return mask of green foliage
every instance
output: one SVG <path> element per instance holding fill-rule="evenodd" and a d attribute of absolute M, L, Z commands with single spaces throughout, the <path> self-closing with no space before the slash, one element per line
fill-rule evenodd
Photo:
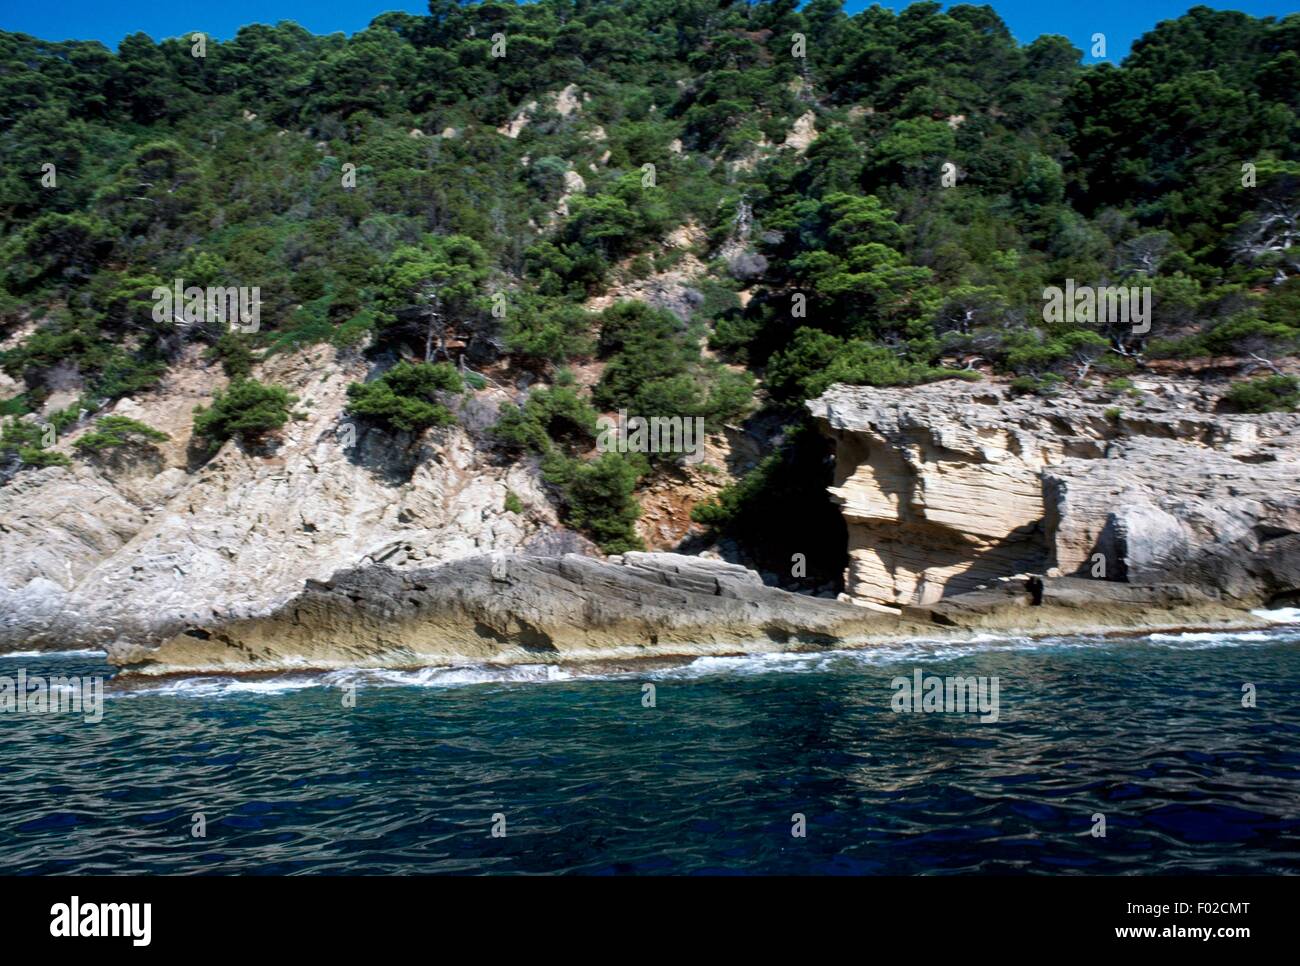
<path fill-rule="evenodd" d="M 1050 397 L 1060 392 L 1062 377 L 1054 373 L 1049 373 L 1042 376 L 1026 375 L 1015 377 L 1010 384 L 1012 391 L 1019 394 L 1033 394 L 1046 397 Z"/>
<path fill-rule="evenodd" d="M 776 399 L 796 401 L 817 397 L 834 383 L 878 386 L 911 385 L 956 374 L 924 364 L 907 361 L 891 350 L 861 339 L 841 339 L 822 331 L 801 327 L 795 333 L 788 348 L 772 357 L 767 367 L 766 380 L 770 392 Z"/>
<path fill-rule="evenodd" d="M 209 451 L 219 448 L 222 443 L 232 438 L 237 438 L 248 444 L 260 442 L 266 435 L 278 429 L 288 421 L 291 407 L 297 399 L 282 387 L 263 384 L 253 379 L 240 379 L 232 382 L 226 390 L 215 393 L 211 407 L 197 406 L 194 410 L 194 434 L 206 440 Z"/>
<path fill-rule="evenodd" d="M 579 394 L 572 384 L 563 381 L 551 388 L 539 388 L 532 391 L 522 406 L 503 405 L 493 430 L 495 436 L 512 448 L 546 454 L 554 443 L 559 443 L 567 452 L 575 452 L 589 448 L 595 440 L 598 414 L 587 399 Z"/>
<path fill-rule="evenodd" d="M 209 351 L 209 358 L 220 361 L 224 372 L 230 379 L 241 379 L 250 376 L 255 358 L 246 338 L 239 332 L 231 331 L 222 335 Z"/>
<path fill-rule="evenodd" d="M 340 347 L 350 347 L 360 345 L 376 327 L 377 321 L 376 313 L 368 309 L 359 312 L 346 321 L 335 328 L 331 336 L 333 344 Z"/>
<path fill-rule="evenodd" d="M 1032 330 L 1016 333 L 1005 340 L 1005 366 L 1012 371 L 1034 375 L 1073 360 L 1083 360 L 1094 361 L 1104 353 L 1108 346 L 1107 340 L 1097 332 L 1084 329 L 1069 329 L 1059 332 L 1048 332 Z"/>
<path fill-rule="evenodd" d="M 19 468 L 31 468 L 36 469 L 52 466 L 68 466 L 71 462 L 66 455 L 50 448 L 47 443 L 55 426 L 48 427 L 34 421 L 14 419 L 5 424 L 0 434 L 0 454 L 17 458 Z"/>
<path fill-rule="evenodd" d="M 590 461 L 568 456 L 553 449 L 544 459 L 542 467 L 544 479 L 559 491 L 564 522 L 586 533 L 607 553 L 613 554 L 644 549 L 644 544 L 636 534 L 634 525 L 640 514 L 640 507 L 634 495 L 637 482 L 649 468 L 639 454 L 604 453 Z"/>
<path fill-rule="evenodd" d="M 1300 325 L 1281 321 L 1269 321 L 1247 314 L 1241 314 L 1212 325 L 1200 332 L 1180 339 L 1159 340 L 1151 344 L 1151 354 L 1156 357 L 1188 358 L 1257 352 L 1270 356 L 1293 354 L 1300 350 Z"/>
<path fill-rule="evenodd" d="M 603 313 L 598 348 L 607 361 L 602 376 L 593 393 L 594 403 L 608 410 L 627 410 L 631 416 L 704 418 L 706 430 L 714 433 L 727 423 L 741 418 L 751 407 L 754 383 L 749 373 L 738 373 L 716 364 L 707 364 L 701 357 L 697 336 L 670 313 L 635 301 L 613 305 Z"/>
<path fill-rule="evenodd" d="M 427 354 L 436 348 L 444 352 L 449 329 L 463 329 L 465 325 L 456 323 L 476 314 L 473 300 L 488 273 L 487 257 L 482 247 L 472 238 L 462 235 L 441 236 L 429 235 L 418 245 L 401 245 L 388 258 L 378 273 L 376 296 L 384 313 L 380 320 L 388 339 L 405 339 L 416 342 Z"/>
<path fill-rule="evenodd" d="M 30 403 L 26 393 L 21 393 L 4 400 L 0 400 L 0 417 L 21 416 L 31 412 Z"/>
<path fill-rule="evenodd" d="M 136 420 L 124 416 L 110 414 L 97 420 L 93 429 L 77 439 L 73 445 L 80 452 L 90 454 L 114 448 L 135 447 L 168 440 L 167 434 Z"/>
<path fill-rule="evenodd" d="M 457 368 L 447 363 L 413 363 L 402 360 L 374 381 L 365 384 L 353 383 L 348 388 L 348 412 L 354 415 L 372 418 L 391 429 L 418 433 L 430 427 L 448 425 L 455 419 L 448 408 L 437 400 L 440 392 L 460 393 L 465 389 Z"/>
<path fill-rule="evenodd" d="M 71 464 L 71 460 L 64 454 L 50 449 L 44 449 L 29 447 L 19 449 L 18 454 L 23 463 L 33 468 L 43 468 L 51 466 L 67 466 Z"/>
<path fill-rule="evenodd" d="M 83 215 L 48 214 L 40 217 L 9 239 L 0 251 L 5 267 L 3 279 L 6 286 L 15 292 L 27 292 L 44 284 L 72 284 L 89 281 L 94 270 L 106 259 L 114 244 L 114 235 L 110 227 L 98 218 Z"/>
<path fill-rule="evenodd" d="M 777 249 L 775 271 L 787 275 L 789 285 L 809 294 L 810 312 L 837 331 L 863 336 L 884 335 L 900 330 L 910 317 L 932 310 L 938 296 L 932 285 L 933 269 L 911 263 L 902 249 L 906 234 L 895 213 L 873 195 L 859 196 L 836 192 L 818 200 L 799 200 L 773 217 L 773 225 L 790 232 L 790 239 L 801 242 L 799 249 Z"/>
<path fill-rule="evenodd" d="M 548 365 L 562 365 L 575 358 L 591 354 L 594 345 L 589 334 L 592 318 L 581 306 L 539 299 L 531 299 L 507 313 L 503 334 L 506 348 L 526 364 L 534 368 L 543 368 Z"/>
<path fill-rule="evenodd" d="M 316 343 L 476 367 L 519 366 L 556 384 L 503 411 L 497 433 L 508 445 L 555 459 L 586 455 L 595 407 L 637 415 L 702 417 L 713 432 L 748 415 L 760 373 L 781 420 L 833 382 L 897 386 L 994 369 L 1028 391 L 1050 392 L 1064 380 L 1124 377 L 1157 356 L 1235 355 L 1269 362 L 1300 347 L 1300 271 L 1291 228 L 1300 204 L 1300 61 L 1296 17 L 1262 18 L 1198 7 L 1149 31 L 1121 66 L 1087 65 L 1064 37 L 1017 42 L 992 8 L 963 4 L 864 8 L 849 16 L 836 0 L 742 4 L 719 0 L 501 4 L 436 2 L 426 16 L 390 12 L 354 35 L 315 36 L 293 23 L 248 26 L 210 49 L 199 71 L 184 40 L 127 36 L 117 49 L 0 33 L 0 333 L 35 319 L 32 332 L 0 354 L 0 368 L 24 383 L 0 409 L 20 416 L 80 380 L 85 409 L 150 390 L 196 342 L 242 387 L 259 357 Z M 154 288 L 182 284 L 259 287 L 262 329 L 245 337 L 153 316 Z M 1152 330 L 1043 323 L 1042 290 L 1064 284 L 1151 286 Z M 398 428 L 418 429 L 451 419 L 436 393 L 458 389 L 397 374 L 353 389 L 348 409 Z M 650 300 L 668 292 L 688 320 L 638 304 L 589 315 L 585 299 L 633 279 Z M 602 376 L 590 395 L 554 373 L 596 353 Z M 807 111 L 820 135 L 804 152 L 776 148 Z M 580 110 L 562 116 L 551 95 L 574 83 Z M 524 110 L 530 118 L 513 139 L 496 130 Z M 493 34 L 509 36 L 510 57 L 488 56 Z M 794 33 L 810 38 L 807 59 L 788 56 Z M 57 191 L 40 185 L 43 163 L 58 165 Z M 701 240 L 684 247 L 664 239 L 682 226 Z M 1241 185 L 1245 160 L 1256 166 L 1257 185 Z M 958 186 L 940 184 L 948 163 Z M 700 351 L 705 341 L 730 367 Z"/>
<path fill-rule="evenodd" d="M 641 511 L 634 494 L 637 483 L 650 467 L 642 455 L 605 452 L 590 461 L 583 456 L 595 442 L 598 414 L 589 401 L 577 391 L 570 374 L 562 371 L 555 386 L 533 389 L 522 406 L 503 405 L 492 431 L 501 442 L 513 449 L 541 454 L 543 476 L 558 495 L 562 518 L 566 524 L 584 531 L 609 554 L 644 548 L 633 527 Z"/>
<path fill-rule="evenodd" d="M 523 514 L 525 510 L 524 504 L 518 495 L 513 490 L 508 490 L 504 500 L 504 509 L 508 512 L 518 514 Z"/>
<path fill-rule="evenodd" d="M 1293 376 L 1274 375 L 1235 383 L 1223 397 L 1224 403 L 1234 410 L 1245 413 L 1292 412 L 1300 405 L 1300 379 Z"/>

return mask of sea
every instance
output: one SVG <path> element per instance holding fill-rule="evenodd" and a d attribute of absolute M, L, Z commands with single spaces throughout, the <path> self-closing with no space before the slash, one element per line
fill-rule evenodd
<path fill-rule="evenodd" d="M 0 687 L 23 671 L 29 689 L 52 677 L 103 681 L 99 714 L 22 710 L 12 700 L 0 714 L 0 874 L 545 874 L 644 875 L 1253 874 L 1300 871 L 1300 611 L 1275 611 L 1266 630 L 1035 639 L 988 635 L 961 641 L 915 641 L 859 649 L 607 664 L 297 672 L 251 677 L 119 678 L 98 652 L 0 654 Z M 983 709 L 950 699 L 982 681 Z M 907 691 L 939 679 L 930 701 Z"/>

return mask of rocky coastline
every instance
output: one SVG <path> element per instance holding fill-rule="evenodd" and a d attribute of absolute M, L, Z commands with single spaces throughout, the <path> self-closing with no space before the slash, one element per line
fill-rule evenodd
<path fill-rule="evenodd" d="M 997 591 L 959 595 L 932 607 L 908 607 L 898 615 L 768 587 L 754 571 L 721 561 L 668 553 L 631 553 L 604 561 L 574 554 L 554 558 L 501 554 L 470 558 L 430 569 L 400 571 L 380 564 L 345 571 L 324 582 L 309 581 L 302 592 L 267 616 L 193 626 L 156 646 L 117 640 L 107 646 L 108 659 L 126 673 L 147 675 L 262 672 L 288 669 L 327 670 L 346 667 L 407 668 L 440 665 L 598 662 L 865 647 L 898 641 L 969 637 L 972 631 L 1008 631 L 1030 635 L 1100 634 L 1179 629 L 1231 629 L 1268 626 L 1266 622 L 1214 599 L 1174 587 L 1097 586 L 1068 578 L 1045 580 L 1040 592 L 1031 581 L 1004 581 Z"/>
<path fill-rule="evenodd" d="M 1075 391 L 1054 400 L 1015 394 L 1005 384 L 949 381 L 902 390 L 836 386 L 808 406 L 835 448 L 836 472 L 828 497 L 840 506 L 849 532 L 848 565 L 839 600 L 791 593 L 717 554 L 633 553 L 604 559 L 587 541 L 557 525 L 533 465 L 500 466 L 486 461 L 469 425 L 424 442 L 406 469 L 393 463 L 392 439 L 360 439 L 357 454 L 340 451 L 329 405 L 289 432 L 271 459 L 228 446 L 196 474 L 181 468 L 183 447 L 164 448 L 155 465 L 43 470 L 0 490 L 5 576 L 0 592 L 0 651 L 96 647 L 127 673 L 254 673 L 288 668 L 411 667 L 431 664 L 558 662 L 865 646 L 886 641 L 996 633 L 1035 635 L 1131 633 L 1183 628 L 1227 629 L 1263 626 L 1253 609 L 1294 604 L 1300 587 L 1300 416 L 1219 413 L 1213 392 L 1165 380 L 1116 405 L 1113 393 Z M 343 391 L 345 373 L 319 378 L 315 361 L 305 358 L 280 364 L 327 404 Z M 148 404 L 157 424 L 188 405 L 182 382 Z M 531 509 L 521 515 L 501 508 L 506 492 L 524 494 Z"/>
<path fill-rule="evenodd" d="M 1102 389 L 1070 390 L 1049 398 L 1015 393 L 1006 383 L 948 381 L 907 389 L 836 386 L 808 405 L 836 449 L 835 481 L 829 492 L 842 511 L 850 538 L 846 592 L 854 602 L 899 613 L 990 589 L 1012 577 L 1074 578 L 1067 598 L 1108 606 L 1130 588 L 1140 588 L 1153 605 L 1246 610 L 1295 600 L 1300 584 L 1300 415 L 1277 413 L 1259 415 L 1222 412 L 1220 397 L 1203 383 L 1151 380 L 1122 395 Z"/>

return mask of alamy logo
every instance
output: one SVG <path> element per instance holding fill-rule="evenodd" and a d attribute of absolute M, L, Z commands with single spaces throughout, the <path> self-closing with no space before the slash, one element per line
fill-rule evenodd
<path fill-rule="evenodd" d="M 99 676 L 78 677 L 62 676 L 28 676 L 25 668 L 19 668 L 16 677 L 0 676 L 0 713 L 35 714 L 56 714 L 63 713 L 82 714 L 85 723 L 98 723 L 103 718 L 103 678 Z"/>
<path fill-rule="evenodd" d="M 1074 279 L 1067 279 L 1065 287 L 1051 286 L 1043 289 L 1043 320 L 1050 324 L 1077 324 L 1109 326 L 1131 326 L 1134 334 L 1144 334 L 1151 329 L 1151 287 L 1101 286 L 1076 286 Z"/>
<path fill-rule="evenodd" d="M 982 676 L 948 676 L 926 675 L 917 667 L 911 677 L 899 676 L 891 680 L 891 687 L 895 692 L 891 699 L 891 708 L 896 713 L 980 713 L 980 723 L 995 723 L 999 717 L 999 678 Z"/>
<path fill-rule="evenodd" d="M 685 463 L 692 464 L 703 459 L 704 421 L 702 417 L 627 417 L 627 410 L 619 410 L 618 418 L 601 415 L 598 420 L 597 448 L 599 452 L 627 452 L 685 454 Z"/>
<path fill-rule="evenodd" d="M 152 315 L 154 321 L 160 323 L 175 321 L 183 325 L 190 325 L 214 322 L 224 325 L 229 324 L 231 329 L 246 333 L 257 332 L 260 326 L 260 286 L 248 287 L 195 286 L 185 287 L 182 279 L 176 278 L 171 289 L 160 285 L 151 292 L 155 303 Z"/>
<path fill-rule="evenodd" d="M 50 935 L 57 938 L 101 937 L 131 937 L 135 946 L 148 946 L 151 941 L 151 903 L 81 903 L 78 896 L 73 895 L 69 903 L 57 903 L 51 907 Z"/>

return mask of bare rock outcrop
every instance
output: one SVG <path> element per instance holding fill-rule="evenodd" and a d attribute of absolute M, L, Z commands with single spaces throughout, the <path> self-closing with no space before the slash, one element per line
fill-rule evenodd
<path fill-rule="evenodd" d="M 400 571 L 379 565 L 345 571 L 324 582 L 309 581 L 302 591 L 266 617 L 195 625 L 156 648 L 120 642 L 107 648 L 110 661 L 133 672 L 148 674 L 257 671 L 292 667 L 322 669 L 347 666 L 404 667 L 470 662 L 519 663 L 713 654 L 745 651 L 785 650 L 917 635 L 925 630 L 922 624 L 876 614 L 839 602 L 798 595 L 764 585 L 757 574 L 735 564 L 675 554 L 631 553 L 605 562 L 573 554 L 555 557 L 498 554 L 469 558 L 429 569 Z"/>
<path fill-rule="evenodd" d="M 837 465 L 831 496 L 841 505 L 850 536 L 847 591 L 857 604 L 895 608 L 930 604 L 1025 572 L 1147 585 L 1181 585 L 1237 608 L 1288 598 L 1300 591 L 1300 415 L 1235 415 L 1216 412 L 1217 395 L 1202 384 L 1161 381 L 1142 384 L 1140 398 L 1099 390 L 1072 390 L 1051 398 L 1014 394 L 1006 385 L 947 381 L 904 390 L 836 386 L 808 406 L 836 443 Z"/>
<path fill-rule="evenodd" d="M 495 551 L 528 552 L 529 545 L 577 550 L 591 547 L 580 538 L 551 539 L 559 525 L 535 467 L 526 461 L 502 466 L 485 457 L 468 428 L 484 421 L 475 407 L 491 406 L 491 390 L 460 400 L 460 425 L 437 431 L 419 441 L 403 440 L 351 421 L 344 414 L 347 384 L 366 378 L 364 362 L 336 360 L 330 347 L 315 347 L 300 353 L 274 356 L 258 371 L 262 380 L 282 384 L 297 396 L 300 417 L 287 424 L 278 443 L 268 452 L 248 452 L 232 441 L 199 467 L 186 464 L 192 408 L 223 381 L 196 359 L 173 370 L 160 390 L 117 405 L 119 410 L 171 434 L 153 463 L 121 467 L 84 462 L 22 473 L 0 490 L 0 651 L 104 645 L 119 638 L 138 642 L 165 639 L 192 623 L 265 614 L 300 591 L 306 579 L 324 579 L 338 570 L 374 561 L 400 568 L 418 568 Z M 510 491 L 522 501 L 524 513 L 504 508 Z"/>

